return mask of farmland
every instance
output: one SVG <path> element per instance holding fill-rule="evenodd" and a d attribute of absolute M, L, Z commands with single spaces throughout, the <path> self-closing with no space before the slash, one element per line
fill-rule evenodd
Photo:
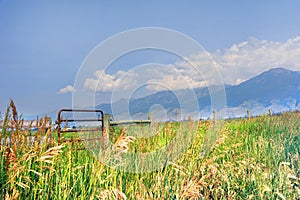
<path fill-rule="evenodd" d="M 45 124 L 50 123 L 47 118 L 41 119 L 35 137 L 47 137 L 42 143 L 29 144 L 26 140 L 26 136 L 30 134 L 29 130 L 22 130 L 22 120 L 17 118 L 15 106 L 10 106 L 5 117 L 7 123 L 14 127 L 8 132 L 4 126 L 1 133 L 0 138 L 12 138 L 12 145 L 1 145 L 0 154 L 0 199 L 295 199 L 300 198 L 300 112 L 287 112 L 277 116 L 270 117 L 266 115 L 249 119 L 236 119 L 225 121 L 212 148 L 206 149 L 205 156 L 200 155 L 206 140 L 208 131 L 213 122 L 209 121 L 192 122 L 198 125 L 190 146 L 175 162 L 167 161 L 167 165 L 154 171 L 139 173 L 134 173 L 107 166 L 99 161 L 92 153 L 86 150 L 77 150 L 83 146 L 79 143 L 68 143 L 58 144 L 54 136 L 56 132 L 50 129 L 46 130 Z M 126 129 L 111 131 L 110 137 L 120 154 L 128 152 L 148 152 L 163 147 L 175 137 L 181 122 L 171 122 L 163 124 L 157 135 L 147 138 L 136 138 L 127 135 Z M 191 128 L 188 122 L 186 129 Z"/>

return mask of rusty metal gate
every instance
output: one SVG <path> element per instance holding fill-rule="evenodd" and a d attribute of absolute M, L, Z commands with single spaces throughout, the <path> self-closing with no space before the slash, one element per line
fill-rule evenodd
<path fill-rule="evenodd" d="M 62 134 L 64 133 L 87 132 L 99 132 L 99 136 L 98 137 L 88 138 L 84 138 L 76 139 L 76 142 L 77 141 L 92 140 L 99 140 L 101 139 L 103 135 L 104 125 L 104 116 L 103 111 L 99 110 L 92 110 L 72 109 L 60 109 L 58 113 L 57 127 L 58 141 L 59 143 L 66 142 L 74 142 L 75 140 L 74 139 L 70 139 L 62 140 Z M 87 128 L 83 129 L 75 127 L 67 127 L 66 129 L 65 125 L 62 129 L 62 123 L 68 123 L 71 122 L 99 122 L 99 123 L 97 127 Z M 93 118 L 82 118 L 78 119 L 73 117 L 72 119 L 63 119 L 62 114 L 63 113 L 72 113 L 74 117 L 75 112 L 80 113 L 95 113 L 96 117 L 92 119 Z M 101 136 L 100 134 L 101 131 Z"/>

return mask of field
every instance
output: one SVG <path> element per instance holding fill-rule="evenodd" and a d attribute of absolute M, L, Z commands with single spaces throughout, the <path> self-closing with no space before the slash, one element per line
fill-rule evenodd
<path fill-rule="evenodd" d="M 205 149 L 207 132 L 212 125 L 213 121 L 205 121 L 197 122 L 197 128 L 191 144 L 184 154 L 175 162 L 166 161 L 166 165 L 154 171 L 141 173 L 128 172 L 109 167 L 103 164 L 87 150 L 78 150 L 79 144 L 66 143 L 59 145 L 51 135 L 56 135 L 55 131 L 47 130 L 45 124 L 51 122 L 41 119 L 36 137 L 46 136 L 48 142 L 29 144 L 26 140 L 26 135 L 30 134 L 28 130 L 22 130 L 22 121 L 16 117 L 16 108 L 12 105 L 5 116 L 6 120 L 14 128 L 7 132 L 4 126 L 0 138 L 12 137 L 13 143 L 9 146 L 1 145 L 0 154 L 0 199 L 300 199 L 300 112 L 288 112 L 274 117 L 262 116 L 250 119 L 238 119 L 225 121 L 212 149 L 208 145 L 204 156 L 199 153 Z M 180 122 L 164 123 L 158 134 L 146 139 L 128 136 L 125 130 L 115 130 L 110 136 L 115 148 L 121 155 L 127 152 L 148 152 L 163 147 L 175 137 L 180 126 Z M 190 128 L 192 122 L 187 122 L 186 130 Z"/>

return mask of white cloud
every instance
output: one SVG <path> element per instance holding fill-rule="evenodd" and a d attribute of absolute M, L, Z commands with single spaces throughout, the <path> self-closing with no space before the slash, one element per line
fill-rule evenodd
<path fill-rule="evenodd" d="M 204 79 L 209 84 L 215 84 L 217 74 L 210 69 L 217 67 L 221 74 L 224 83 L 235 85 L 272 68 L 283 67 L 292 70 L 300 70 L 300 36 L 298 36 L 281 43 L 272 41 L 261 40 L 251 37 L 246 41 L 233 45 L 229 48 L 222 51 L 219 50 L 213 53 L 208 52 L 206 55 L 203 51 L 187 58 L 190 63 L 199 67 L 200 70 Z M 177 69 L 184 69 L 189 63 L 181 61 L 174 64 Z M 216 63 L 214 64 L 212 60 L 206 59 L 208 54 Z M 186 72 L 191 77 L 193 77 L 193 73 Z"/>
<path fill-rule="evenodd" d="M 220 70 L 225 83 L 232 84 L 236 84 L 240 82 L 239 80 L 246 80 L 263 72 L 272 68 L 283 67 L 292 70 L 300 70 L 300 37 L 295 37 L 297 38 L 290 39 L 282 43 L 270 41 L 263 40 L 259 40 L 254 38 L 249 38 L 248 41 L 235 45 L 220 54 L 214 54 L 213 57 L 216 61 L 221 64 L 222 68 Z"/>
<path fill-rule="evenodd" d="M 93 91 L 110 92 L 117 88 L 125 91 L 138 87 L 146 87 L 147 91 L 174 90 L 201 87 L 212 84 L 218 85 L 223 83 L 235 85 L 240 83 L 263 72 L 272 68 L 281 67 L 293 70 L 300 70 L 300 36 L 288 40 L 284 42 L 277 42 L 257 39 L 253 37 L 248 38 L 248 40 L 237 44 L 233 44 L 230 48 L 223 50 L 218 50 L 215 52 L 202 52 L 183 58 L 185 59 L 172 64 L 161 66 L 148 66 L 131 69 L 129 72 L 119 71 L 114 74 L 108 74 L 102 70 L 99 70 L 94 73 L 94 77 L 90 77 L 86 79 L 84 87 Z M 218 68 L 220 74 L 216 73 Z M 221 74 L 221 79 L 219 78 Z"/>
<path fill-rule="evenodd" d="M 186 75 L 179 74 L 174 73 L 170 73 L 168 74 L 163 74 L 161 78 L 159 79 L 153 79 L 148 81 L 148 84 L 146 88 L 151 91 L 174 90 L 184 89 L 202 87 L 206 86 L 206 81 L 197 81 L 193 79 L 193 78 Z"/>
<path fill-rule="evenodd" d="M 118 87 L 119 87 L 123 89 L 127 89 L 135 86 L 135 79 L 134 81 L 135 74 L 130 72 L 121 71 L 121 70 L 116 73 L 117 74 L 108 74 L 103 70 L 99 70 L 94 73 L 94 77 L 85 79 L 84 88 L 90 90 L 100 92 L 110 92 L 114 89 Z"/>
<path fill-rule="evenodd" d="M 111 92 L 114 90 L 120 93 L 131 93 L 140 88 L 145 87 L 148 91 L 153 92 L 164 90 L 176 90 L 181 89 L 201 87 L 206 86 L 206 82 L 202 80 L 202 77 L 190 66 L 186 66 L 178 67 L 175 65 L 159 65 L 152 64 L 145 66 L 141 66 L 134 68 L 127 72 L 123 71 L 119 71 L 114 74 L 107 74 L 104 70 L 99 70 L 94 73 L 94 77 L 90 77 L 85 80 L 84 88 L 92 91 L 99 92 Z"/>
<path fill-rule="evenodd" d="M 63 94 L 71 92 L 74 92 L 75 90 L 73 86 L 69 85 L 68 85 L 65 87 L 60 89 L 57 93 L 58 94 Z"/>

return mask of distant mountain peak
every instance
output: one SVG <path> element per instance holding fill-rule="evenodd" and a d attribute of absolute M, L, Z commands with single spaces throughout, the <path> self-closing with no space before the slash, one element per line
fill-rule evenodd
<path fill-rule="evenodd" d="M 267 72 L 274 73 L 288 73 L 293 72 L 293 71 L 280 67 L 276 68 L 272 68 L 267 71 Z"/>

